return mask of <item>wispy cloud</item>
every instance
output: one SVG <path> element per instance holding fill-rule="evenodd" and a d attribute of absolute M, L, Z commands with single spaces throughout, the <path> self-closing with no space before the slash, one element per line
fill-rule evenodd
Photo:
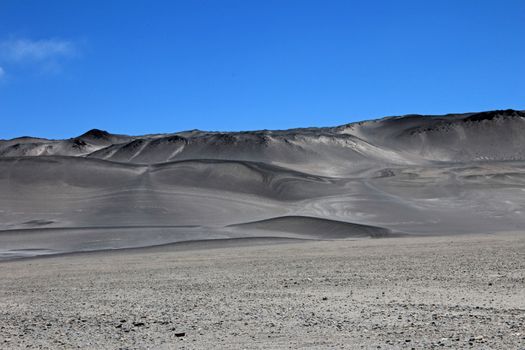
<path fill-rule="evenodd" d="M 0 40 L 0 64 L 3 64 L 0 68 L 0 78 L 5 74 L 5 70 L 10 70 L 11 66 L 15 66 L 32 68 L 44 72 L 55 72 L 60 71 L 61 66 L 65 60 L 79 55 L 79 50 L 77 45 L 71 41 L 55 38 L 35 40 L 26 38 L 9 38 L 4 40 Z"/>
<path fill-rule="evenodd" d="M 40 40 L 20 39 L 8 39 L 0 42 L 0 56 L 6 60 L 18 62 L 23 61 L 39 61 L 75 56 L 77 53 L 77 49 L 73 43 L 69 41 L 58 39 L 44 39 Z"/>

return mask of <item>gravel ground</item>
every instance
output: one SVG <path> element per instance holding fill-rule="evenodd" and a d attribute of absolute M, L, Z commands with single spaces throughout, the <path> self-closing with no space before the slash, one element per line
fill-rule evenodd
<path fill-rule="evenodd" d="M 73 348 L 108 349 L 322 348 L 411 349 L 445 348 L 490 349 L 525 349 L 525 233 L 502 234 L 436 237 L 270 244 L 250 246 L 232 246 L 231 242 L 203 248 L 187 246 L 182 250 L 174 246 L 127 251 L 105 252 L 13 261 L 0 263 L 0 349 L 34 348 L 69 349 Z"/>

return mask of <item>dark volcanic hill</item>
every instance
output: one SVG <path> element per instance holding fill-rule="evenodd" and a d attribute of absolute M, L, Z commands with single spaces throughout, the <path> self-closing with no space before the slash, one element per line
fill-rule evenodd
<path fill-rule="evenodd" d="M 503 110 L 489 112 L 430 116 L 410 115 L 349 124 L 335 127 L 243 132 L 206 132 L 196 130 L 176 133 L 138 136 L 116 135 L 95 129 L 72 139 L 54 140 L 26 137 L 0 141 L 0 258 L 28 254 L 130 247 L 200 239 L 268 236 L 302 238 L 327 238 L 384 237 L 390 234 L 444 234 L 517 230 L 525 228 L 525 113 L 521 111 Z"/>

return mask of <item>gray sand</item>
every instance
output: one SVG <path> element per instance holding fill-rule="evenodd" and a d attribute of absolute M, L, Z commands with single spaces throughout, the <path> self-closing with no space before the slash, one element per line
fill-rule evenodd
<path fill-rule="evenodd" d="M 197 240 L 275 237 L 286 239 L 318 239 L 468 234 L 525 230 L 525 112 L 509 110 L 439 116 L 422 116 L 412 115 L 360 122 L 333 127 L 239 132 L 209 132 L 196 130 L 178 133 L 135 136 L 115 135 L 97 129 L 66 140 L 49 140 L 27 137 L 0 141 L 0 260 L 76 252 L 142 247 Z"/>
<path fill-rule="evenodd" d="M 107 252 L 98 252 L 4 262 L 0 264 L 0 348 L 15 349 L 26 347 L 60 349 L 84 348 L 95 349 L 123 349 L 303 348 L 426 349 L 430 348 L 517 349 L 525 347 L 525 234 L 519 232 L 478 235 L 333 241 L 273 244 L 268 240 L 250 242 L 229 240 Z"/>

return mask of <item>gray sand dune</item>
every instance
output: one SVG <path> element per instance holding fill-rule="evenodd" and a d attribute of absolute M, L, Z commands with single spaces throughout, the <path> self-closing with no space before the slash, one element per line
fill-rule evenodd
<path fill-rule="evenodd" d="M 240 238 L 261 235 L 326 238 L 356 236 L 383 237 L 385 232 L 401 232 L 414 235 L 485 233 L 522 230 L 525 226 L 525 112 L 507 110 L 439 116 L 401 116 L 349 124 L 336 127 L 244 132 L 209 132 L 194 130 L 176 133 L 137 136 L 117 135 L 95 129 L 77 137 L 64 140 L 50 140 L 28 137 L 0 141 L 0 247 L 3 252 L 49 252 L 125 248 L 194 240 Z"/>
<path fill-rule="evenodd" d="M 311 236 L 316 238 L 333 239 L 341 239 L 355 237 L 385 237 L 392 236 L 389 230 L 379 227 L 345 222 L 312 217 L 300 216 L 287 216 L 283 217 L 278 217 L 270 219 L 232 225 L 229 226 L 244 231 L 271 231 Z"/>

